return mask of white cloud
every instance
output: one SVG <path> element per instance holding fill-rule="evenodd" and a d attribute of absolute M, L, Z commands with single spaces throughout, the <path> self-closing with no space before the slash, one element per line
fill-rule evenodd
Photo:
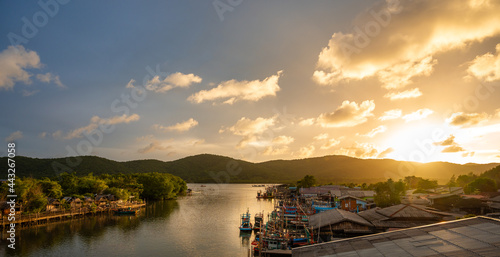
<path fill-rule="evenodd" d="M 396 119 L 401 117 L 402 115 L 402 110 L 398 109 L 392 109 L 394 110 L 389 110 L 385 112 L 384 113 L 380 118 L 379 116 L 379 120 L 383 121 L 388 120 Z"/>
<path fill-rule="evenodd" d="M 0 89 L 12 89 L 17 81 L 20 81 L 26 84 L 31 84 L 31 74 L 25 69 L 34 68 L 38 68 L 41 66 L 40 59 L 38 55 L 35 51 L 26 51 L 23 46 L 19 45 L 20 46 L 10 46 L 6 49 L 0 52 Z"/>
<path fill-rule="evenodd" d="M 277 155 L 281 155 L 289 153 L 289 147 L 285 145 L 285 146 L 278 147 L 274 146 L 269 146 L 265 148 L 265 149 L 262 153 L 262 155 L 272 156 Z"/>
<path fill-rule="evenodd" d="M 61 138 L 68 139 L 81 138 L 84 133 L 90 133 L 101 125 L 115 125 L 123 123 L 128 123 L 139 120 L 140 116 L 136 114 L 128 115 L 124 114 L 120 116 L 114 116 L 110 118 L 101 118 L 97 116 L 93 116 L 89 124 L 83 127 L 78 128 L 69 132 L 63 137 L 62 131 L 58 131 L 54 132 L 52 136 L 55 138 Z"/>
<path fill-rule="evenodd" d="M 272 141 L 273 144 L 286 145 L 291 144 L 295 139 L 293 137 L 287 136 L 282 135 L 282 136 L 275 137 Z"/>
<path fill-rule="evenodd" d="M 382 133 L 386 131 L 387 129 L 387 127 L 382 125 L 380 126 L 379 126 L 373 129 L 369 132 L 367 134 L 361 135 L 364 136 L 372 138 L 376 135 L 380 133 Z"/>
<path fill-rule="evenodd" d="M 187 131 L 194 127 L 198 125 L 198 122 L 192 118 L 189 119 L 189 120 L 178 123 L 177 123 L 174 125 L 166 127 L 158 124 L 153 125 L 153 129 L 160 131 L 168 132 L 169 131 L 175 131 L 182 132 Z"/>
<path fill-rule="evenodd" d="M 159 93 L 163 93 L 175 88 L 179 87 L 184 88 L 188 87 L 193 84 L 202 82 L 202 78 L 193 74 L 185 74 L 178 72 L 171 74 L 164 79 L 162 81 L 159 76 L 156 76 L 146 83 L 145 88 L 148 90 L 153 91 Z M 131 80 L 127 85 L 127 87 L 133 87 L 133 83 L 136 82 Z"/>
<path fill-rule="evenodd" d="M 298 153 L 300 158 L 307 158 L 313 155 L 315 150 L 315 147 L 312 145 L 308 146 L 302 147 L 299 149 L 299 153 Z"/>
<path fill-rule="evenodd" d="M 386 149 L 377 155 L 377 158 L 383 158 L 387 157 L 387 155 L 395 151 L 394 150 L 393 148 L 388 148 Z"/>
<path fill-rule="evenodd" d="M 337 32 L 333 34 L 328 44 L 320 53 L 318 57 L 317 69 L 312 76 L 317 83 L 324 85 L 333 85 L 341 81 L 357 80 L 369 77 L 378 77 L 385 88 L 402 88 L 410 84 L 415 77 L 430 75 L 436 62 L 432 56 L 455 49 L 462 48 L 471 43 L 480 41 L 500 34 L 500 15 L 500 3 L 496 1 L 482 1 L 472 0 L 466 1 L 444 0 L 439 1 L 427 0 L 414 1 L 408 0 L 382 2 L 378 3 L 368 10 L 358 15 L 353 22 L 353 30 L 348 32 Z M 490 54 L 476 60 L 477 66 L 469 70 L 488 80 L 498 79 L 498 57 Z M 481 69 L 485 64 L 491 64 L 485 69 Z"/>
<path fill-rule="evenodd" d="M 36 77 L 39 81 L 46 83 L 51 83 L 51 82 L 55 83 L 58 87 L 62 88 L 66 88 L 66 86 L 62 84 L 58 75 L 53 75 L 51 72 L 44 74 L 37 74 Z"/>
<path fill-rule="evenodd" d="M 327 140 L 326 141 L 320 148 L 324 150 L 327 150 L 331 148 L 340 144 L 340 141 L 333 138 Z"/>
<path fill-rule="evenodd" d="M 389 98 L 391 100 L 396 100 L 412 98 L 416 98 L 421 96 L 422 94 L 419 88 L 413 88 L 415 89 L 398 92 L 391 92 L 384 95 L 385 98 Z"/>
<path fill-rule="evenodd" d="M 454 126 L 471 126 L 475 125 L 488 121 L 489 115 L 485 113 L 470 113 L 456 112 L 458 113 L 453 113 L 446 121 L 450 124 Z"/>
<path fill-rule="evenodd" d="M 266 118 L 258 117 L 257 119 L 253 120 L 244 117 L 237 121 L 236 124 L 228 128 L 224 128 L 224 127 L 219 130 L 219 133 L 229 132 L 235 135 L 241 136 L 243 137 L 237 145 L 238 148 L 244 147 L 248 144 L 252 142 L 257 142 L 258 136 L 262 134 L 276 124 L 276 116 L 270 118 Z"/>
<path fill-rule="evenodd" d="M 434 113 L 434 111 L 427 108 L 423 108 L 425 109 L 420 109 L 414 112 L 403 116 L 402 118 L 407 122 L 409 122 L 423 119 Z"/>
<path fill-rule="evenodd" d="M 393 89 L 402 88 L 412 83 L 412 78 L 419 76 L 428 76 L 433 72 L 433 67 L 438 61 L 434 60 L 429 56 L 415 62 L 410 61 L 398 64 L 388 68 L 380 70 L 378 73 L 379 80 L 383 83 L 383 87 L 389 89 Z"/>
<path fill-rule="evenodd" d="M 369 100 L 362 102 L 359 106 L 356 102 L 344 101 L 341 106 L 337 108 L 334 112 L 321 114 L 316 121 L 323 127 L 350 127 L 358 125 L 363 123 L 367 121 L 368 117 L 373 116 L 372 111 L 376 108 L 373 100 Z"/>
<path fill-rule="evenodd" d="M 172 147 L 168 146 L 163 146 L 159 141 L 155 141 L 151 143 L 143 148 L 138 149 L 138 153 L 144 154 L 156 151 L 160 151 L 169 149 Z"/>
<path fill-rule="evenodd" d="M 329 134 L 327 133 L 323 133 L 318 135 L 314 137 L 313 138 L 313 139 L 318 140 L 323 140 L 328 138 L 329 136 Z"/>
<path fill-rule="evenodd" d="M 496 44 L 496 54 L 488 53 L 481 56 L 477 56 L 471 63 L 468 69 L 469 74 L 473 75 L 486 81 L 494 81 L 500 79 L 500 44 Z"/>
<path fill-rule="evenodd" d="M 6 142 L 13 142 L 23 138 L 23 134 L 20 130 L 16 131 L 12 133 L 7 137 L 5 139 Z"/>
<path fill-rule="evenodd" d="M 43 132 L 39 133 L 38 137 L 42 139 L 45 138 L 46 138 L 47 134 L 47 132 Z"/>
<path fill-rule="evenodd" d="M 216 87 L 209 90 L 202 90 L 190 96 L 188 100 L 194 103 L 201 103 L 207 101 L 211 101 L 222 100 L 224 104 L 232 104 L 235 102 L 244 100 L 249 101 L 257 101 L 267 96 L 276 96 L 276 92 L 280 90 L 278 83 L 279 79 L 283 72 L 278 70 L 277 74 L 266 78 L 264 80 L 242 81 L 231 80 L 222 82 Z"/>
<path fill-rule="evenodd" d="M 373 144 L 356 142 L 350 147 L 343 147 L 338 150 L 335 151 L 335 154 L 345 155 L 348 156 L 360 158 L 371 158 L 378 157 L 379 153 L 379 151 Z"/>
<path fill-rule="evenodd" d="M 322 133 L 312 138 L 317 141 L 322 141 L 324 142 L 320 149 L 326 150 L 331 148 L 340 144 L 340 140 L 338 140 L 334 138 L 329 138 L 329 134 L 327 133 Z M 339 138 L 342 139 L 343 137 Z"/>
<path fill-rule="evenodd" d="M 299 125 L 304 126 L 310 126 L 314 124 L 315 120 L 314 118 L 310 118 L 308 119 L 304 119 L 299 122 Z"/>

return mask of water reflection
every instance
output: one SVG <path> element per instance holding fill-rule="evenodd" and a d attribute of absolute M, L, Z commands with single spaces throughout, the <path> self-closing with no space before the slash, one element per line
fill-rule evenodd
<path fill-rule="evenodd" d="M 242 246 L 246 248 L 248 248 L 250 245 L 250 240 L 252 236 L 252 232 L 240 232 L 241 243 L 241 247 Z"/>
<path fill-rule="evenodd" d="M 166 219 L 172 212 L 176 211 L 179 207 L 178 203 L 173 200 L 153 203 L 144 208 L 135 216 L 106 214 L 91 216 L 86 216 L 85 218 L 56 222 L 18 229 L 16 231 L 16 249 L 13 250 L 7 247 L 8 244 L 6 240 L 8 236 L 5 230 L 1 232 L 0 256 L 28 256 L 33 255 L 40 249 L 49 250 L 54 249 L 66 243 L 78 240 L 84 249 L 92 246 L 94 242 L 104 240 L 109 231 L 107 230 L 118 230 L 121 235 L 126 238 L 130 237 L 134 237 L 136 232 L 144 222 L 153 222 L 157 219 Z"/>
<path fill-rule="evenodd" d="M 177 200 L 150 203 L 136 216 L 101 215 L 31 227 L 16 231 L 16 250 L 12 251 L 7 247 L 6 232 L 1 235 L 2 239 L 0 243 L 0 256 L 135 256 L 218 256 L 222 257 L 247 256 L 250 244 L 254 237 L 254 233 L 240 234 L 239 228 L 240 221 L 240 215 L 248 209 L 254 218 L 255 213 L 264 211 L 266 216 L 273 208 L 273 200 L 256 200 L 256 193 L 259 188 L 253 188 L 249 185 L 208 185 L 204 187 L 189 185 L 196 193 L 188 197 L 182 197 Z"/>

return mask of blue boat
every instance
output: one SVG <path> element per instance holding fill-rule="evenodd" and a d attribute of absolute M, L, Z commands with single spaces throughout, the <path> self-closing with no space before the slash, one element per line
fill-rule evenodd
<path fill-rule="evenodd" d="M 250 223 L 250 216 L 251 216 L 248 209 L 247 208 L 247 212 L 241 215 L 241 224 L 239 228 L 241 232 L 252 232 L 252 223 Z"/>
<path fill-rule="evenodd" d="M 123 207 L 115 209 L 113 209 L 113 210 L 116 215 L 133 215 L 137 214 L 140 210 L 139 208 Z"/>

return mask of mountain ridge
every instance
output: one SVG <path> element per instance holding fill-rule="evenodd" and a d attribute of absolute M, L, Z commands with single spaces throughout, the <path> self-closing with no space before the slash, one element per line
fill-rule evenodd
<path fill-rule="evenodd" d="M 154 159 L 148 159 L 125 161 L 116 161 L 96 156 L 77 156 L 61 158 L 36 158 L 20 156 L 16 157 L 16 176 L 53 177 L 63 172 L 76 172 L 77 175 L 115 173 L 158 172 L 169 173 L 180 177 L 188 182 L 211 183 L 266 183 L 295 182 L 307 174 L 315 176 L 320 183 L 341 183 L 345 182 L 368 183 L 383 181 L 389 178 L 397 179 L 409 176 L 420 176 L 425 178 L 436 179 L 441 183 L 445 183 L 453 175 L 457 176 L 471 172 L 478 174 L 496 167 L 500 163 L 476 164 L 459 164 L 444 162 L 421 163 L 400 161 L 389 159 L 363 159 L 341 155 L 336 155 L 288 160 L 273 160 L 255 163 L 220 155 L 206 154 L 206 153 L 186 157 L 171 161 L 162 161 Z M 6 157 L 0 157 L 1 161 L 6 164 Z"/>

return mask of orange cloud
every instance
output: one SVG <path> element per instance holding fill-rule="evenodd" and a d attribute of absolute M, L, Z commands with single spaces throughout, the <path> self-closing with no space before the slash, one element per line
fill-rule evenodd
<path fill-rule="evenodd" d="M 500 44 L 496 44 L 496 54 L 488 53 L 481 56 L 477 56 L 471 63 L 468 69 L 469 74 L 473 75 L 486 81 L 494 81 L 500 79 Z"/>
<path fill-rule="evenodd" d="M 223 104 L 232 104 L 235 102 L 243 100 L 250 101 L 257 101 L 267 96 L 276 96 L 276 94 L 280 89 L 278 83 L 279 79 L 283 72 L 278 70 L 277 74 L 264 79 L 265 80 L 241 81 L 231 80 L 222 82 L 215 88 L 208 90 L 202 90 L 190 96 L 188 100 L 194 103 L 201 103 L 205 101 L 215 101 L 223 98 Z"/>
<path fill-rule="evenodd" d="M 163 132 L 171 131 L 175 131 L 182 132 L 187 131 L 194 127 L 198 125 L 198 122 L 192 118 L 189 119 L 189 120 L 182 122 L 174 124 L 176 125 L 168 126 L 167 127 L 157 124 L 153 125 L 153 129 L 160 131 L 165 131 Z"/>
<path fill-rule="evenodd" d="M 429 76 L 432 72 L 437 61 L 432 57 L 440 53 L 463 47 L 470 43 L 481 41 L 486 38 L 500 34 L 500 1 L 482 1 L 472 0 L 466 1 L 444 0 L 439 1 L 427 0 L 416 1 L 400 0 L 377 4 L 365 12 L 359 14 L 353 22 L 353 30 L 348 32 L 337 32 L 333 34 L 327 46 L 323 48 L 318 57 L 317 69 L 313 74 L 313 80 L 322 85 L 334 85 L 341 81 L 357 80 L 369 77 L 377 77 L 385 88 L 402 88 L 408 85 L 418 76 Z M 469 71 L 490 80 L 498 78 L 498 57 L 490 54 L 475 60 L 474 65 Z M 482 71 L 483 65 L 495 63 Z"/>
<path fill-rule="evenodd" d="M 453 113 L 447 120 L 448 123 L 455 126 L 472 126 L 487 121 L 489 117 L 489 115 L 485 113 L 470 113 L 456 112 L 458 113 Z"/>
<path fill-rule="evenodd" d="M 375 104 L 373 100 L 367 100 L 358 105 L 356 102 L 344 101 L 341 106 L 337 108 L 334 112 L 321 114 L 316 121 L 323 127 L 352 127 L 366 122 L 369 117 L 373 116 L 372 112 L 375 108 Z"/>

